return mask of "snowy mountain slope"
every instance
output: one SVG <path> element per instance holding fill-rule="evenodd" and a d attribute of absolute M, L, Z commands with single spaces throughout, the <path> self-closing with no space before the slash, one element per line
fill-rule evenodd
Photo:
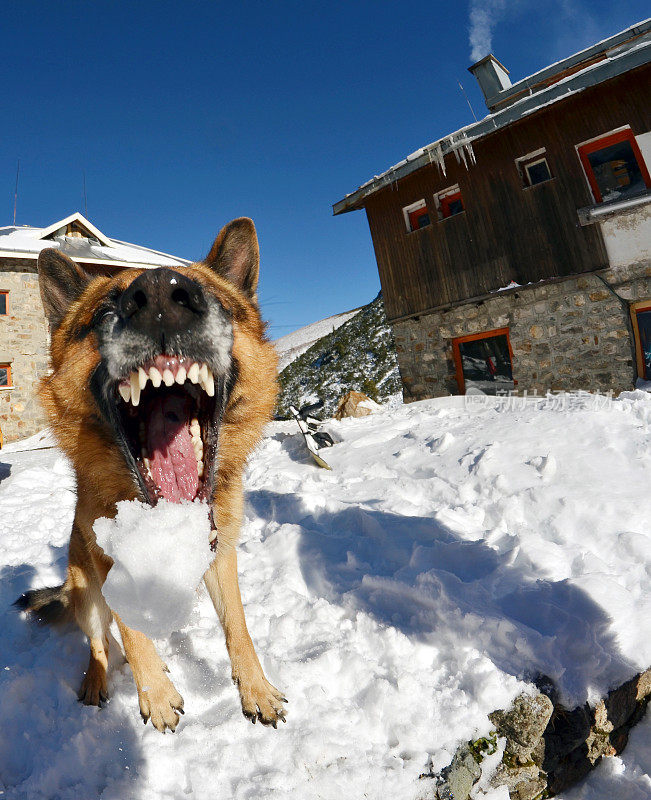
<path fill-rule="evenodd" d="M 380 402 L 401 390 L 401 385 L 392 330 L 387 322 L 382 298 L 380 293 L 373 301 L 364 307 L 337 329 L 325 335 L 289 364 L 279 375 L 280 394 L 277 405 L 278 414 L 289 417 L 289 404 L 300 406 L 321 399 L 325 404 L 320 414 L 323 418 L 334 415 L 339 399 L 349 390 L 359 390 Z"/>
<path fill-rule="evenodd" d="M 310 324 L 277 339 L 273 343 L 279 355 L 279 371 L 283 370 L 288 364 L 304 352 L 322 337 L 332 332 L 342 325 L 357 313 L 360 308 L 329 317 Z"/>
<path fill-rule="evenodd" d="M 186 713 L 175 736 L 164 736 L 141 724 L 130 671 L 114 648 L 109 707 L 102 710 L 80 706 L 74 697 L 88 648 L 75 630 L 58 632 L 28 624 L 8 606 L 24 589 L 60 581 L 73 508 L 72 477 L 56 450 L 0 454 L 0 609 L 0 719 L 0 788 L 10 800 L 100 798 L 107 800 L 274 798 L 419 798 L 432 790 L 417 778 L 431 764 L 436 770 L 448 763 L 458 743 L 489 731 L 488 712 L 506 705 L 524 686 L 523 677 L 542 670 L 554 679 L 568 705 L 595 698 L 651 662 L 651 497 L 647 487 L 651 461 L 651 395 L 634 391 L 613 402 L 589 397 L 535 401 L 447 398 L 401 406 L 396 399 L 376 415 L 329 425 L 343 441 L 328 452 L 333 471 L 318 470 L 309 460 L 294 422 L 274 423 L 249 466 L 245 521 L 239 553 L 242 589 L 249 625 L 270 680 L 288 693 L 289 722 L 277 731 L 250 725 L 241 715 L 222 638 L 207 594 L 201 590 L 189 626 L 156 643 L 186 701 Z M 650 715 L 634 731 L 623 757 L 608 760 L 581 786 L 563 796 L 564 800 L 643 800 L 651 795 Z M 493 790 L 489 800 L 505 800 L 503 790 Z"/>

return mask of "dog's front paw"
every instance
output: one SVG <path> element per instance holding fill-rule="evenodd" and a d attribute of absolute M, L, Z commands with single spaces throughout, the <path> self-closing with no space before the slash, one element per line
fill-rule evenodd
<path fill-rule="evenodd" d="M 255 670 L 248 674 L 233 675 L 233 679 L 239 690 L 243 714 L 254 724 L 258 719 L 265 725 L 276 727 L 279 720 L 286 722 L 286 710 L 283 704 L 288 702 L 281 692 L 266 680 L 262 670 Z"/>
<path fill-rule="evenodd" d="M 164 734 L 167 728 L 174 732 L 180 720 L 179 714 L 183 714 L 183 699 L 167 676 L 163 672 L 154 680 L 150 679 L 147 684 L 138 687 L 138 695 L 141 715 L 145 724 L 150 718 L 154 728 Z"/>
<path fill-rule="evenodd" d="M 96 663 L 90 665 L 85 675 L 78 693 L 78 697 L 79 701 L 86 705 L 102 706 L 108 699 L 107 678 L 106 670 L 101 665 Z"/>

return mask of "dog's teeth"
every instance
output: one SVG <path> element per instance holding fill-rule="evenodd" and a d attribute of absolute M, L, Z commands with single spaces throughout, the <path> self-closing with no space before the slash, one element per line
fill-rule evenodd
<path fill-rule="evenodd" d="M 140 390 L 144 389 L 147 383 L 149 376 L 141 366 L 138 370 L 139 386 Z"/>
<path fill-rule="evenodd" d="M 139 378 L 138 373 L 132 372 L 130 376 L 131 394 L 131 401 L 134 407 L 138 406 L 140 397 L 140 391 Z"/>
<path fill-rule="evenodd" d="M 186 379 L 187 374 L 185 367 L 181 366 L 178 370 L 175 379 L 177 384 L 184 384 Z"/>
<path fill-rule="evenodd" d="M 203 454 L 203 445 L 200 439 L 191 439 L 195 455 L 198 462 L 202 460 Z"/>
<path fill-rule="evenodd" d="M 149 376 L 155 389 L 161 385 L 162 380 L 162 376 L 159 370 L 155 367 L 151 367 L 149 371 Z"/>
<path fill-rule="evenodd" d="M 197 463 L 198 476 L 199 478 L 203 477 L 204 471 L 204 463 L 202 460 L 198 460 Z"/>
<path fill-rule="evenodd" d="M 162 378 L 165 385 L 169 387 L 174 384 L 174 376 L 172 372 L 166 368 L 162 374 Z"/>
<path fill-rule="evenodd" d="M 197 362 L 194 362 L 190 367 L 187 372 L 187 378 L 194 384 L 198 383 L 199 377 L 199 366 Z"/>
<path fill-rule="evenodd" d="M 208 368 L 205 363 L 201 365 L 199 370 L 198 381 L 203 388 L 207 378 L 208 372 Z"/>
<path fill-rule="evenodd" d="M 130 384 L 125 384 L 118 385 L 118 390 L 124 402 L 128 403 L 131 398 L 131 389 Z"/>
<path fill-rule="evenodd" d="M 190 426 L 190 432 L 193 437 L 200 437 L 201 431 L 200 425 L 197 418 L 192 418 Z"/>
<path fill-rule="evenodd" d="M 204 388 L 209 397 L 213 397 L 215 393 L 214 384 L 214 378 L 212 372 L 208 368 L 207 372 L 207 376 L 204 382 Z"/>

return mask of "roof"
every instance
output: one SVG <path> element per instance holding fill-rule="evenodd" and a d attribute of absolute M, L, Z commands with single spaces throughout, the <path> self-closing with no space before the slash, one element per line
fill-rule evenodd
<path fill-rule="evenodd" d="M 186 266 L 192 262 L 187 260 L 141 246 L 112 239 L 106 236 L 81 214 L 77 212 L 44 228 L 28 226 L 14 226 L 0 227 L 0 258 L 37 259 L 40 251 L 48 247 L 54 247 L 74 259 L 85 263 L 118 267 L 136 267 L 153 268 L 163 266 L 173 267 Z"/>
<path fill-rule="evenodd" d="M 446 174 L 444 156 L 452 153 L 467 166 L 475 164 L 475 155 L 472 146 L 473 142 L 532 114 L 553 103 L 565 100 L 588 87 L 597 85 L 648 63 L 651 59 L 651 19 L 647 19 L 605 40 L 544 69 L 504 89 L 491 101 L 503 106 L 503 100 L 509 102 L 507 106 L 416 151 L 381 174 L 376 176 L 332 206 L 335 215 L 362 208 L 367 197 L 430 163 L 437 163 L 442 173 Z"/>

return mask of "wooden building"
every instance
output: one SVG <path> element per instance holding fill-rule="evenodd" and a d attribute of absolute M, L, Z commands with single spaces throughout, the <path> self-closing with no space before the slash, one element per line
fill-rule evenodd
<path fill-rule="evenodd" d="M 631 387 L 638 379 L 651 380 L 651 100 L 651 21 L 646 21 L 512 85 L 506 69 L 491 54 L 470 68 L 482 88 L 490 114 L 486 118 L 430 144 L 356 190 L 334 206 L 334 214 L 365 208 L 372 236 L 387 314 L 394 329 L 406 401 L 473 389 L 485 392 L 570 390 L 617 391 Z"/>
<path fill-rule="evenodd" d="M 55 247 L 78 262 L 90 273 L 109 274 L 131 267 L 150 268 L 161 266 L 178 267 L 188 265 L 188 261 L 133 244 L 117 241 L 106 236 L 78 212 L 45 228 L 25 226 L 0 227 L 0 427 L 5 443 L 36 433 L 46 425 L 36 394 L 38 381 L 48 370 L 49 331 L 41 301 L 38 282 L 37 261 L 40 251 L 47 247 Z"/>

